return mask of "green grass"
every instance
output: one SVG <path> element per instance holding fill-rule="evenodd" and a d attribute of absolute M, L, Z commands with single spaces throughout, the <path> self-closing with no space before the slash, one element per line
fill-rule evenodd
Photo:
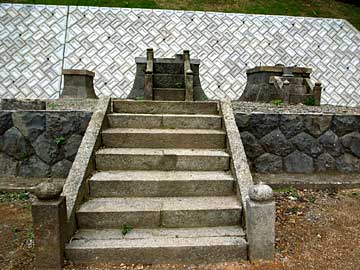
<path fill-rule="evenodd" d="M 242 13 L 263 14 L 282 15 L 316 17 L 339 18 L 347 19 L 351 23 L 360 30 L 360 7 L 358 7 L 333 0 L 243 0 L 155 0 L 4 0 L 0 0 L 0 2 L 25 3 L 32 4 L 46 4 L 69 5 L 101 6 L 116 7 L 141 8 L 164 9 L 189 10 L 229 12 Z"/>

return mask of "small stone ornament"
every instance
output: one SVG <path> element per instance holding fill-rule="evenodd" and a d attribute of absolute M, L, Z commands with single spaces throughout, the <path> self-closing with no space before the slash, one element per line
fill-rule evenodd
<path fill-rule="evenodd" d="M 251 200 L 256 201 L 260 201 L 258 202 L 265 201 L 269 201 L 273 199 L 273 191 L 271 187 L 261 182 L 259 184 L 252 186 L 249 190 L 249 196 Z"/>
<path fill-rule="evenodd" d="M 54 200 L 59 198 L 62 192 L 62 186 L 58 184 L 55 184 L 51 182 L 43 182 L 39 184 L 34 188 L 32 193 L 40 200 Z"/>

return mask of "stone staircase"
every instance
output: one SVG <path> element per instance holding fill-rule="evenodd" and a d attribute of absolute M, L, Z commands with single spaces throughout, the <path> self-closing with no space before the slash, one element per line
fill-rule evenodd
<path fill-rule="evenodd" d="M 217 102 L 138 101 L 114 100 L 112 113 L 107 115 L 108 127 L 102 133 L 103 147 L 96 152 L 96 172 L 88 182 L 89 188 L 88 200 L 81 205 L 76 214 L 79 229 L 65 249 L 66 258 L 75 263 L 196 263 L 247 260 L 247 245 L 241 223 L 242 207 L 235 190 L 235 180 L 230 171 L 230 155 L 226 149 L 227 135 L 223 126 L 223 119 L 219 112 Z M 122 229 L 124 225 L 131 225 L 134 229 L 123 236 Z"/>

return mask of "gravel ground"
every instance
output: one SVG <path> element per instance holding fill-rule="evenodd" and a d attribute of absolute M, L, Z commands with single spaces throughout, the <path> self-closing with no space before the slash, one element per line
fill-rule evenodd
<path fill-rule="evenodd" d="M 312 106 L 306 106 L 301 104 L 293 105 L 276 105 L 269 103 L 247 102 L 233 101 L 232 105 L 235 112 L 250 113 L 254 112 L 271 113 L 293 113 L 300 114 L 304 113 L 331 114 L 360 115 L 360 107 L 356 107 L 334 106 L 330 105 Z"/>
<path fill-rule="evenodd" d="M 277 210 L 276 227 L 276 259 L 271 262 L 229 262 L 216 264 L 194 265 L 87 265 L 75 266 L 68 264 L 64 269 L 85 270 L 142 269 L 153 270 L 168 269 L 187 270 L 191 269 L 216 270 L 275 270 L 279 269 L 290 270 L 360 270 L 360 189 L 345 190 L 337 192 L 333 191 L 314 191 L 308 190 L 300 191 L 293 188 L 287 188 L 276 191 Z M 31 219 L 30 200 L 24 192 L 19 195 L 4 193 L 0 195 L 0 270 L 34 270 L 33 261 L 33 238 L 31 226 Z"/>

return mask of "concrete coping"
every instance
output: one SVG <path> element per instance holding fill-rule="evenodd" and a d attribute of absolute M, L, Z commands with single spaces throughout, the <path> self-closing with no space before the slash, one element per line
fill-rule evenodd
<path fill-rule="evenodd" d="M 90 70 L 80 69 L 63 69 L 62 72 L 63 75 L 71 75 L 86 76 L 93 77 L 95 76 L 95 72 L 89 71 Z"/>
<path fill-rule="evenodd" d="M 154 58 L 154 63 L 168 63 L 183 64 L 183 60 L 178 58 Z M 146 57 L 135 57 L 135 60 L 136 64 L 146 64 L 147 62 L 147 61 Z M 200 64 L 200 60 L 198 59 L 190 59 L 190 63 L 195 65 L 199 65 Z"/>
<path fill-rule="evenodd" d="M 284 67 L 282 66 L 257 66 L 257 67 L 250 69 L 247 70 L 246 73 L 249 74 L 263 72 L 270 72 L 279 73 L 283 73 Z M 301 67 L 294 67 L 292 71 L 292 73 L 305 74 L 309 74 L 313 71 L 312 70 L 311 68 Z"/>

